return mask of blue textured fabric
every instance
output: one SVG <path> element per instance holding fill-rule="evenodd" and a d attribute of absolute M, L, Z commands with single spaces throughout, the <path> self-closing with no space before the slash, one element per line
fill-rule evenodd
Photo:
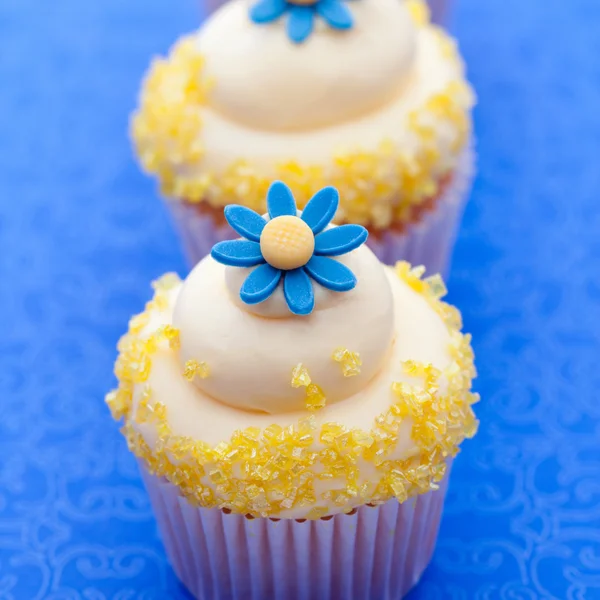
<path fill-rule="evenodd" d="M 180 33 L 194 28 L 200 19 L 196 1 L 132 0 L 75 1 L 3 0 L 0 4 L 0 291 L 0 597 L 10 599 L 155 600 L 188 599 L 167 563 L 136 467 L 102 400 L 111 385 L 116 340 L 149 296 L 149 281 L 168 270 L 186 271 L 175 236 L 152 182 L 137 171 L 126 138 L 127 119 L 150 55 L 164 51 Z M 600 133 L 600 5 L 597 0 L 460 0 L 454 24 L 480 99 L 475 118 L 479 142 L 479 174 L 457 247 L 450 282 L 450 299 L 461 307 L 478 356 L 481 430 L 456 460 L 435 559 L 409 600 L 600 599 L 600 276 L 600 169 L 596 166 Z"/>

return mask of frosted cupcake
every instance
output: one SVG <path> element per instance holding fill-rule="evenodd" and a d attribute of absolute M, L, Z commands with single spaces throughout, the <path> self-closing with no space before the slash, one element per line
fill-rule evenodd
<path fill-rule="evenodd" d="M 192 265 L 209 252 L 213 244 L 231 234 L 222 217 L 223 207 L 234 202 L 264 213 L 264 198 L 270 182 L 278 178 L 291 187 L 301 208 L 322 186 L 335 185 L 342 197 L 336 221 L 362 224 L 370 231 L 370 246 L 381 260 L 391 265 L 400 257 L 435 272 L 445 272 L 471 179 L 473 161 L 470 143 L 472 94 L 464 78 L 464 67 L 453 41 L 441 30 L 430 24 L 426 4 L 417 0 L 293 0 L 231 0 L 214 13 L 197 33 L 181 38 L 167 58 L 154 60 L 142 89 L 139 108 L 132 120 L 132 133 L 139 158 L 146 171 L 157 176 L 180 230 Z"/>
<path fill-rule="evenodd" d="M 476 421 L 471 406 L 477 399 L 470 389 L 475 370 L 468 336 L 460 333 L 460 313 L 439 300 L 445 289 L 439 277 L 422 279 L 422 269 L 411 269 L 406 262 L 386 268 L 364 244 L 368 232 L 360 225 L 329 226 L 339 204 L 335 188 L 319 190 L 300 214 L 289 188 L 279 182 L 270 187 L 266 218 L 242 206 L 227 206 L 224 216 L 242 239 L 219 242 L 183 282 L 169 274 L 154 284 L 155 294 L 145 311 L 131 320 L 128 333 L 121 339 L 115 370 L 120 386 L 106 398 L 115 418 L 125 420 L 123 432 L 139 461 L 170 560 L 178 576 L 197 598 L 399 598 L 415 584 L 432 556 L 451 464 L 461 442 L 475 433 Z"/>

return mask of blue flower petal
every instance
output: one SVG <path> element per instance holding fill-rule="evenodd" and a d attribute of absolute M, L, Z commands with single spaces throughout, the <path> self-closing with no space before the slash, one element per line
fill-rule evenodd
<path fill-rule="evenodd" d="M 263 264 L 254 269 L 246 279 L 243 284 L 240 290 L 240 297 L 244 303 L 251 305 L 260 303 L 268 299 L 274 291 L 279 283 L 281 278 L 281 270 L 275 268 L 268 264 Z"/>
<path fill-rule="evenodd" d="M 314 6 L 308 6 L 290 5 L 287 28 L 289 38 L 296 43 L 302 43 L 309 37 L 313 30 L 314 24 Z"/>
<path fill-rule="evenodd" d="M 231 227 L 241 236 L 247 239 L 259 243 L 261 234 L 266 224 L 265 219 L 260 215 L 246 207 L 238 205 L 227 205 L 224 210 L 224 216 Z"/>
<path fill-rule="evenodd" d="M 316 193 L 303 210 L 301 218 L 307 223 L 315 235 L 321 232 L 331 221 L 335 215 L 339 202 L 339 194 L 336 188 L 330 186 L 323 189 Z"/>
<path fill-rule="evenodd" d="M 330 229 L 318 235 L 315 239 L 315 248 L 314 252 L 316 255 L 337 256 L 350 252 L 365 243 L 368 237 L 368 232 L 363 226 L 352 224 L 348 224 Z"/>
<path fill-rule="evenodd" d="M 274 21 L 283 15 L 288 6 L 286 0 L 261 0 L 250 9 L 250 18 L 256 23 L 262 24 Z"/>
<path fill-rule="evenodd" d="M 270 187 L 267 196 L 267 205 L 269 217 L 273 219 L 280 216 L 289 215 L 296 216 L 297 212 L 296 202 L 295 201 L 292 192 L 288 186 L 282 182 L 276 180 Z"/>
<path fill-rule="evenodd" d="M 217 243 L 212 249 L 211 254 L 212 258 L 218 262 L 229 266 L 242 267 L 251 267 L 265 262 L 261 252 L 260 244 L 252 241 L 242 240 L 234 240 L 232 241 L 225 241 Z"/>
<path fill-rule="evenodd" d="M 328 289 L 338 292 L 345 292 L 351 290 L 356 286 L 357 280 L 351 270 L 339 262 L 333 259 L 321 256 L 313 256 L 304 268 L 317 282 Z"/>
<path fill-rule="evenodd" d="M 342 2 L 339 0 L 322 0 L 316 5 L 316 9 L 319 15 L 327 22 L 330 27 L 343 30 L 352 28 L 354 21 L 352 14 L 348 7 Z"/>
<path fill-rule="evenodd" d="M 284 280 L 284 294 L 288 307 L 293 314 L 300 315 L 308 315 L 313 311 L 315 302 L 313 288 L 310 279 L 302 267 L 285 273 Z"/>

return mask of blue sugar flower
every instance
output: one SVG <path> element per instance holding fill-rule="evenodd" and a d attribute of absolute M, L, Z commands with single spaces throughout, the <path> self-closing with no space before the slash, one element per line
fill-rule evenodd
<path fill-rule="evenodd" d="M 289 38 L 296 43 L 303 43 L 312 33 L 316 16 L 320 16 L 333 29 L 346 30 L 353 27 L 353 18 L 351 12 L 342 0 L 260 0 L 250 9 L 250 16 L 253 21 L 260 24 L 276 21 L 287 12 L 288 14 L 287 29 Z"/>
<path fill-rule="evenodd" d="M 240 298 L 247 304 L 257 304 L 269 298 L 283 279 L 284 296 L 291 312 L 298 315 L 309 315 L 314 307 L 314 294 L 311 278 L 324 287 L 337 292 L 347 292 L 356 286 L 356 278 L 350 269 L 330 257 L 343 255 L 357 248 L 365 242 L 368 236 L 367 230 L 359 225 L 348 224 L 326 230 L 337 210 L 340 196 L 335 188 L 327 187 L 317 192 L 299 217 L 292 191 L 282 181 L 271 184 L 267 197 L 269 221 L 250 209 L 240 205 L 230 205 L 225 208 L 225 217 L 233 229 L 245 239 L 220 242 L 213 247 L 211 254 L 216 261 L 229 266 L 240 267 L 256 267 L 247 277 L 240 290 Z"/>

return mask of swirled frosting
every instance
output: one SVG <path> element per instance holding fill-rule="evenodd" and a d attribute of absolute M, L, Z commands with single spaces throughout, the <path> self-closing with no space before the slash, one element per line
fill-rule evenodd
<path fill-rule="evenodd" d="M 236 203 L 263 210 L 264 194 L 271 181 L 278 178 L 292 187 L 301 208 L 319 188 L 331 183 L 339 189 L 343 198 L 337 217 L 338 221 L 358 223 L 378 229 L 410 223 L 415 209 L 435 199 L 456 168 L 469 138 L 472 95 L 465 81 L 463 64 L 451 39 L 428 22 L 424 0 L 360 0 L 348 3 L 355 25 L 346 31 L 335 30 L 317 18 L 313 34 L 301 45 L 288 40 L 285 16 L 270 23 L 257 25 L 249 17 L 250 0 L 231 0 L 207 20 L 200 31 L 180 40 L 167 59 L 155 61 L 142 90 L 140 108 L 133 120 L 132 132 L 143 167 L 158 176 L 166 195 L 192 202 L 208 202 L 212 207 Z"/>
<path fill-rule="evenodd" d="M 180 357 L 181 369 L 188 360 L 208 361 L 210 365 L 211 377 L 193 380 L 199 389 L 216 400 L 240 409 L 276 414 L 303 410 L 306 404 L 305 389 L 291 386 L 293 368 L 301 363 L 316 383 L 325 391 L 328 403 L 335 403 L 358 393 L 379 373 L 390 351 L 394 337 L 394 314 L 391 288 L 384 271 L 371 251 L 363 247 L 341 259 L 357 276 L 358 284 L 352 292 L 341 294 L 317 286 L 316 310 L 309 316 L 301 319 L 291 314 L 285 305 L 281 285 L 267 302 L 252 308 L 239 300 L 241 281 L 238 277 L 248 271 L 226 267 L 211 260 L 203 260 L 188 277 L 180 292 L 174 312 L 173 324 L 180 332 L 181 348 Z M 359 353 L 362 362 L 360 374 L 347 378 L 332 357 L 339 346 Z M 202 318 L 198 315 L 218 315 L 218 318 Z M 255 314 L 259 306 L 261 317 Z"/>
<path fill-rule="evenodd" d="M 322 294 L 319 309 L 308 317 L 278 315 L 281 298 L 276 297 L 260 316 L 238 302 L 235 285 L 226 281 L 227 268 L 206 257 L 183 283 L 171 276 L 157 283 L 155 298 L 131 321 L 129 332 L 119 343 L 120 354 L 115 369 L 121 385 L 106 398 L 116 419 L 125 417 L 125 432 L 131 449 L 145 462 L 150 471 L 168 479 L 193 504 L 262 517 L 312 519 L 351 510 L 358 505 L 405 499 L 436 488 L 445 471 L 446 461 L 458 451 L 458 445 L 477 429 L 471 405 L 478 398 L 469 391 L 474 371 L 468 336 L 461 335 L 459 313 L 438 300 L 444 290 L 439 278 L 421 281 L 421 272 L 401 263 L 395 270 L 381 265 L 364 246 L 345 257 L 363 284 L 338 297 Z"/>
<path fill-rule="evenodd" d="M 318 21 L 318 31 L 300 46 L 290 43 L 286 31 L 285 18 L 260 27 L 249 19 L 247 0 L 236 0 L 223 7 L 200 33 L 197 39 L 197 48 L 207 61 L 207 76 L 218 82 L 209 100 L 210 107 L 224 117 L 245 126 L 270 131 L 303 130 L 332 125 L 363 116 L 385 105 L 400 94 L 412 71 L 416 52 L 416 29 L 403 3 L 398 0 L 361 0 L 352 4 L 355 25 L 350 32 L 339 32 Z"/>

